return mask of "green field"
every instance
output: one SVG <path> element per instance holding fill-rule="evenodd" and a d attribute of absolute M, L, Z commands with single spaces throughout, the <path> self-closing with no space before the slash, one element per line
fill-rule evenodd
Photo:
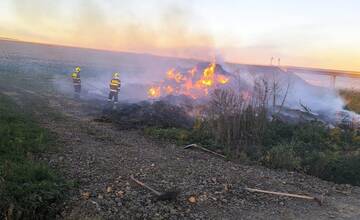
<path fill-rule="evenodd" d="M 40 162 L 36 159 L 43 153 L 48 151 L 54 139 L 47 131 L 39 127 L 37 123 L 33 121 L 29 114 L 24 112 L 19 105 L 15 102 L 10 97 L 0 94 L 0 184 L 0 209 L 10 219 L 46 219 L 55 217 L 57 209 L 56 204 L 62 200 L 64 196 L 64 192 L 67 186 L 64 180 L 59 177 L 48 165 Z"/>

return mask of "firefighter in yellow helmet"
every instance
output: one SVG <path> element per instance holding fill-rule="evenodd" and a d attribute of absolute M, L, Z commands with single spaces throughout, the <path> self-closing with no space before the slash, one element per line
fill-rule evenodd
<path fill-rule="evenodd" d="M 121 86 L 120 75 L 119 73 L 113 73 L 113 75 L 109 85 L 110 89 L 109 95 L 108 98 L 108 102 L 112 102 L 113 99 L 114 101 L 114 108 L 116 108 L 116 105 L 118 101 L 118 94 Z"/>
<path fill-rule="evenodd" d="M 73 78 L 74 92 L 74 97 L 76 98 L 80 98 L 81 87 L 81 83 L 80 74 L 81 69 L 80 67 L 76 67 L 72 74 L 71 73 L 72 80 Z"/>

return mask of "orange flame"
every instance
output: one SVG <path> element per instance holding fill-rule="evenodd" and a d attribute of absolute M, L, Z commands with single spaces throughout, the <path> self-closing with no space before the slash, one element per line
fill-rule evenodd
<path fill-rule="evenodd" d="M 161 93 L 161 88 L 158 86 L 153 86 L 149 88 L 148 92 L 148 96 L 151 98 L 155 98 L 160 97 Z"/>
<path fill-rule="evenodd" d="M 214 74 L 216 65 L 215 63 L 211 63 L 208 67 L 204 69 L 203 74 L 203 75 L 200 82 L 206 87 L 211 87 L 213 85 L 214 81 Z"/>
<path fill-rule="evenodd" d="M 217 81 L 221 84 L 226 84 L 229 80 L 229 78 L 223 75 L 219 74 L 217 77 Z"/>
<path fill-rule="evenodd" d="M 202 96 L 206 96 L 209 94 L 209 90 L 219 85 L 227 84 L 230 80 L 230 78 L 224 75 L 216 73 L 216 62 L 209 64 L 203 71 L 199 76 L 196 66 L 184 73 L 181 73 L 173 68 L 168 70 L 166 74 L 167 80 L 161 83 L 157 86 L 153 86 L 149 88 L 148 93 L 149 97 L 154 98 L 160 97 L 162 93 L 163 94 L 167 94 L 184 95 L 191 97 L 195 99 Z"/>
<path fill-rule="evenodd" d="M 167 71 L 167 78 L 170 79 L 174 79 L 175 78 L 175 74 L 174 71 L 176 70 L 173 69 L 171 69 Z"/>
<path fill-rule="evenodd" d="M 175 74 L 175 78 L 174 78 L 177 83 L 179 83 L 184 80 L 185 80 L 185 78 L 182 74 L 178 72 L 178 73 Z"/>

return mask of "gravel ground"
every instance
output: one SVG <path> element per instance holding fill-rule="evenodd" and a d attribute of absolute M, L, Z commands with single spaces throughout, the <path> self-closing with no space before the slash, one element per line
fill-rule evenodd
<path fill-rule="evenodd" d="M 257 166 L 247 166 L 233 162 L 193 149 L 183 149 L 170 143 L 156 141 L 144 136 L 141 131 L 133 130 L 128 131 L 120 130 L 110 123 L 95 122 L 92 115 L 97 109 L 62 96 L 49 94 L 41 97 L 46 99 L 47 107 L 61 113 L 61 120 L 55 120 L 53 115 L 39 108 L 36 115 L 42 125 L 58 135 L 57 150 L 40 158 L 60 171 L 69 180 L 73 180 L 78 184 L 78 188 L 70 192 L 70 197 L 64 204 L 59 219 L 360 219 L 360 188 L 346 185 L 339 185 L 295 172 L 277 171 Z M 244 187 L 318 196 L 325 198 L 322 207 L 313 201 L 265 195 L 246 191 Z M 157 201 L 153 194 L 130 180 L 130 174 L 160 191 L 176 189 L 180 192 L 176 201 Z M 38 97 L 28 91 L 23 91 L 14 98 L 27 98 L 19 101 L 24 105 L 36 107 L 32 98 Z"/>

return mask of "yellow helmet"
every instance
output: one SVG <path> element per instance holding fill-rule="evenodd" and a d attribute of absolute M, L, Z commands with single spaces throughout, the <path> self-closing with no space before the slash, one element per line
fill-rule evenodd
<path fill-rule="evenodd" d="M 120 74 L 121 73 L 116 72 L 114 73 L 113 74 L 114 79 L 115 78 L 119 78 Z"/>
<path fill-rule="evenodd" d="M 80 72 L 81 70 L 81 68 L 80 67 L 76 67 L 75 70 L 75 72 Z"/>

